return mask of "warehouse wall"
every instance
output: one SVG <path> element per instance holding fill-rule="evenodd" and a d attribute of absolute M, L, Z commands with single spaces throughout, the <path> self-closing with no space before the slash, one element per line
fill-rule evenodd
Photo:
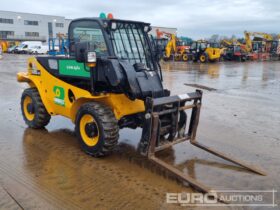
<path fill-rule="evenodd" d="M 48 40 L 49 36 L 49 29 L 48 24 L 52 25 L 53 32 L 54 38 L 57 33 L 61 33 L 66 34 L 68 30 L 68 27 L 70 20 L 65 18 L 61 16 L 55 16 L 47 15 L 33 14 L 16 12 L 4 11 L 0 11 L 0 39 L 4 39 L 7 34 L 6 30 L 14 33 L 7 36 L 10 38 L 14 35 L 14 39 L 32 39 L 37 40 L 35 39 L 42 40 L 40 39 Z"/>
<path fill-rule="evenodd" d="M 53 31 L 53 35 L 55 38 L 57 33 L 67 34 L 69 24 L 71 21 L 70 19 L 66 19 L 62 16 L 57 16 L 36 14 L 16 12 L 6 11 L 0 11 L 0 40 L 5 40 L 9 37 L 9 40 L 18 40 L 22 41 L 27 40 L 36 40 L 47 41 L 49 38 L 49 24 L 53 25 L 52 26 Z M 158 30 L 176 34 L 178 29 L 174 28 L 160 27 L 156 26 L 152 26 L 152 30 L 150 33 L 156 38 L 156 29 L 160 29 Z M 26 24 L 26 21 L 31 21 L 36 22 L 36 25 L 31 25 Z M 7 32 L 14 32 L 11 34 L 7 35 Z M 58 27 L 62 25 L 64 27 Z M 31 36 L 35 34 L 37 36 Z"/>

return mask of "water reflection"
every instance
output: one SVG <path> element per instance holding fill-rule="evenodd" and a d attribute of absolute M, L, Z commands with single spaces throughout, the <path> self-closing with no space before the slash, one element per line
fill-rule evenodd
<path fill-rule="evenodd" d="M 180 84 L 189 83 L 194 83 L 207 86 L 221 90 L 236 89 L 242 87 L 257 87 L 266 88 L 271 86 L 271 81 L 278 80 L 280 79 L 280 62 L 248 62 L 238 63 L 234 62 L 218 63 L 211 63 L 205 64 L 195 63 L 173 62 L 163 62 L 162 67 L 164 74 L 164 79 L 165 83 L 169 88 L 174 89 L 180 89 Z"/>
<path fill-rule="evenodd" d="M 69 184 L 70 185 L 80 182 L 80 178 L 81 174 L 77 173 L 77 170 L 92 173 L 95 167 L 100 164 L 100 159 L 93 158 L 83 153 L 76 141 L 73 132 L 69 130 L 60 130 L 49 132 L 46 130 L 34 130 L 29 128 L 25 130 L 23 137 L 23 146 L 25 154 L 25 166 L 30 173 L 32 177 L 36 177 L 36 181 L 40 186 L 51 187 L 49 186 L 64 188 Z M 130 140 L 126 138 L 121 140 L 115 153 L 111 156 L 102 159 L 102 164 L 109 165 L 111 164 L 113 159 L 116 159 L 128 161 L 134 165 L 136 165 L 172 179 L 177 179 L 173 175 L 169 173 L 162 168 L 149 161 L 146 157 L 140 155 L 137 148 L 134 140 Z M 196 178 L 197 173 L 196 168 L 200 165 L 235 171 L 244 171 L 251 173 L 240 167 L 230 164 L 212 161 L 204 159 L 199 159 L 195 157 L 191 158 L 186 157 L 184 161 L 176 165 L 176 158 L 181 159 L 183 154 L 173 148 L 170 148 L 158 153 L 157 156 L 166 162 L 172 165 L 194 178 Z M 199 168 L 199 173 L 205 173 L 208 167 L 204 169 Z M 122 164 L 120 161 L 118 164 Z"/>

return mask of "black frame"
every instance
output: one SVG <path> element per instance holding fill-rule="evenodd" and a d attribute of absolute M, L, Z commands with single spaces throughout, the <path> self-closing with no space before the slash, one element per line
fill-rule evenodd
<path fill-rule="evenodd" d="M 73 23 L 75 26 L 75 23 L 82 21 L 92 21 L 97 23 L 102 31 L 105 42 L 107 47 L 108 53 L 108 57 L 111 58 L 117 58 L 116 54 L 115 54 L 111 36 L 110 35 L 112 22 L 124 23 L 131 24 L 136 24 L 141 25 L 142 30 L 144 30 L 144 27 L 147 26 L 150 28 L 150 24 L 148 23 L 143 22 L 126 20 L 115 19 L 111 19 L 91 18 L 80 18 L 72 21 L 69 25 L 68 31 L 69 41 L 69 52 L 70 56 L 74 56 L 75 52 L 73 45 L 75 45 L 75 42 L 71 39 L 73 36 Z M 158 61 L 155 60 L 154 52 L 152 50 L 152 45 L 148 36 L 148 35 L 147 31 L 143 33 L 145 41 L 148 43 L 149 50 L 151 53 L 151 61 L 153 65 L 153 69 L 151 70 L 157 71 L 157 72 L 162 70 L 159 68 Z"/>

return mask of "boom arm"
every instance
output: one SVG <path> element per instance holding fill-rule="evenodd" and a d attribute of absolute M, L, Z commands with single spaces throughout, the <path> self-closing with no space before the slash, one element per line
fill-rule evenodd
<path fill-rule="evenodd" d="M 229 41 L 224 39 L 224 40 L 221 41 L 221 44 L 227 46 L 229 46 L 233 44 L 233 43 Z"/>
<path fill-rule="evenodd" d="M 159 29 L 156 30 L 157 36 L 158 38 L 163 37 L 161 36 L 166 35 L 169 39 L 169 40 L 165 48 L 165 54 L 168 59 L 171 56 L 172 52 L 176 53 L 177 51 L 176 41 L 177 39 L 175 35 L 175 34 L 170 33 L 163 31 L 159 31 Z"/>
<path fill-rule="evenodd" d="M 273 36 L 269 34 L 261 32 L 248 32 L 246 31 L 244 32 L 246 44 L 246 49 L 248 52 L 252 50 L 252 42 L 250 36 L 258 37 L 262 37 L 264 39 L 268 41 L 272 41 L 273 40 Z"/>
<path fill-rule="evenodd" d="M 176 40 L 176 38 L 174 34 L 170 34 L 170 39 L 167 44 L 165 49 L 166 53 L 166 57 L 168 57 L 168 59 L 171 55 L 172 51 L 175 52 L 177 51 Z"/>

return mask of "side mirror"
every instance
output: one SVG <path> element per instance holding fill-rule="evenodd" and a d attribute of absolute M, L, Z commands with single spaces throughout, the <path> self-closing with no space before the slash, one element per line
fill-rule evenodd
<path fill-rule="evenodd" d="M 75 58 L 77 62 L 86 63 L 96 63 L 96 53 L 93 46 L 90 42 L 80 42 L 75 44 Z"/>

